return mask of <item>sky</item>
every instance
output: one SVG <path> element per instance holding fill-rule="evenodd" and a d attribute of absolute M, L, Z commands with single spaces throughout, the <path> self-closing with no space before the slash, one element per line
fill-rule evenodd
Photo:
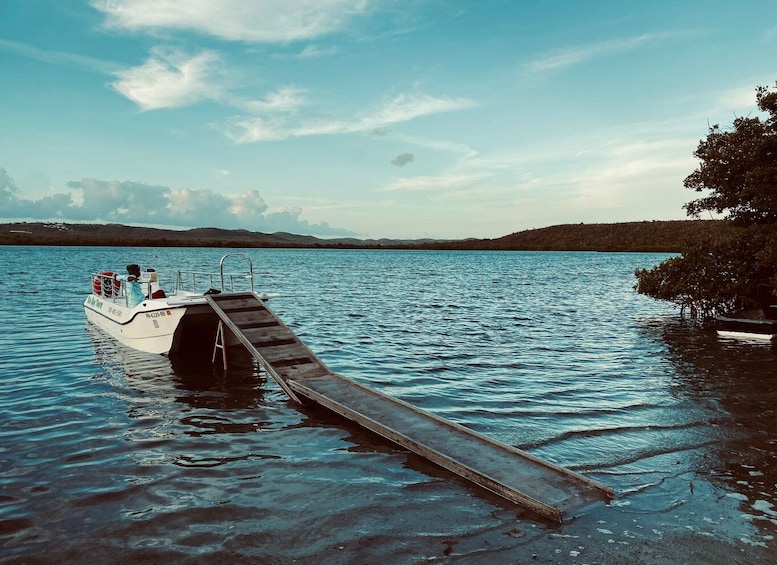
<path fill-rule="evenodd" d="M 653 0 L 649 2 L 542 0 L 0 0 L 0 220 L 120 223 L 183 229 L 207 226 L 332 237 L 418 239 L 494 238 L 523 230 L 561 224 L 684 219 L 683 204 L 698 197 L 682 184 L 698 164 L 692 153 L 711 125 L 730 126 L 736 116 L 758 115 L 754 88 L 777 82 L 777 1 Z"/>

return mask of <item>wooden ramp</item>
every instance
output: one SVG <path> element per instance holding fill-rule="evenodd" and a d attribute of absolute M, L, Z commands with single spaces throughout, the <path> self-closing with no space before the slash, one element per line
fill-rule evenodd
<path fill-rule="evenodd" d="M 332 372 L 300 340 L 254 293 L 208 295 L 209 302 L 222 321 L 293 400 L 299 402 L 302 397 L 325 407 L 502 497 L 557 522 L 595 501 L 612 497 L 613 493 L 610 489 L 584 476 L 541 460 L 528 453 L 503 444 Z"/>

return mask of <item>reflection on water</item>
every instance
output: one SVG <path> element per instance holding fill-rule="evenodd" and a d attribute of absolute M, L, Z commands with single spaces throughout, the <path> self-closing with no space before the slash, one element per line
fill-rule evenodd
<path fill-rule="evenodd" d="M 277 250 L 252 250 L 259 288 L 284 294 L 269 305 L 333 370 L 495 438 L 581 472 L 612 487 L 619 496 L 609 505 L 594 505 L 561 528 L 542 522 L 325 411 L 294 406 L 247 354 L 232 356 L 226 373 L 206 360 L 170 359 L 129 350 L 85 325 L 81 305 L 90 273 L 115 264 L 116 250 L 104 248 L 14 248 L 0 254 L 0 269 L 17 275 L 0 282 L 17 299 L 3 303 L 0 351 L 0 561 L 103 561 L 120 554 L 132 561 L 391 562 L 446 560 L 469 562 L 610 563 L 615 555 L 631 562 L 689 561 L 771 563 L 777 536 L 775 449 L 775 345 L 730 342 L 679 324 L 671 308 L 633 294 L 633 269 L 655 265 L 662 256 L 629 254 L 445 253 Z M 193 269 L 217 265 L 222 250 L 123 249 L 120 263 L 167 264 Z"/>
<path fill-rule="evenodd" d="M 742 511 L 758 525 L 763 525 L 768 532 L 774 533 L 777 522 L 777 419 L 777 371 L 775 367 L 777 344 L 739 341 L 718 338 L 714 332 L 703 332 L 678 325 L 665 326 L 662 336 L 668 346 L 670 358 L 677 368 L 676 393 L 687 397 L 700 406 L 709 406 L 711 417 L 708 424 L 713 439 L 702 457 L 700 473 L 711 481 L 722 483 L 728 496 L 741 501 Z"/>

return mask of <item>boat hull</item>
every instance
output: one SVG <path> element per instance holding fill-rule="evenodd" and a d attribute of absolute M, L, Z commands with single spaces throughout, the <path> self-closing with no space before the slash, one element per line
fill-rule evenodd
<path fill-rule="evenodd" d="M 132 308 L 93 294 L 88 296 L 84 303 L 85 313 L 88 321 L 109 335 L 125 345 L 144 352 L 158 354 L 168 354 L 200 352 L 213 346 L 218 324 L 218 318 L 209 306 L 204 301 L 187 301 L 147 300 Z"/>
<path fill-rule="evenodd" d="M 220 261 L 218 274 L 176 270 L 171 273 L 164 290 L 159 273 L 152 268 L 143 273 L 135 263 L 127 266 L 128 275 L 118 275 L 113 271 L 103 271 L 91 274 L 90 283 L 92 292 L 86 298 L 83 304 L 88 322 L 123 344 L 143 352 L 158 354 L 197 356 L 211 355 L 214 351 L 220 320 L 205 296 L 211 294 L 250 292 L 263 301 L 278 294 L 254 293 L 253 265 L 250 257 L 242 253 L 227 253 Z M 234 256 L 243 257 L 248 265 L 247 270 L 230 273 L 224 271 L 225 260 Z M 229 329 L 225 328 L 219 345 L 231 346 L 241 344 Z"/>
<path fill-rule="evenodd" d="M 777 320 L 771 319 L 757 319 L 722 316 L 717 316 L 715 321 L 717 333 L 723 337 L 727 337 L 743 339 L 772 340 L 777 338 Z"/>

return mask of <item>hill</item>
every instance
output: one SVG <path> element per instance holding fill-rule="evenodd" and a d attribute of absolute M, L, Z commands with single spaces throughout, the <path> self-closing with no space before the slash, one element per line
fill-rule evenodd
<path fill-rule="evenodd" d="M 411 249 L 511 250 L 564 251 L 633 251 L 678 252 L 687 242 L 711 237 L 729 228 L 725 222 L 713 220 L 651 221 L 607 224 L 571 224 L 521 231 L 496 239 L 424 240 L 361 240 L 353 238 L 326 239 L 280 232 L 271 234 L 241 230 L 230 230 L 206 227 L 180 231 L 112 224 L 17 223 L 0 224 L 0 245 L 56 245 L 172 247 L 358 248 Z"/>
<path fill-rule="evenodd" d="M 688 242 L 708 239 L 730 228 L 726 222 L 711 220 L 685 220 L 681 221 L 651 221 L 605 224 L 580 224 L 560 225 L 518 232 L 500 238 L 482 241 L 480 249 L 507 250 L 614 251 L 665 252 L 679 252 Z"/>

